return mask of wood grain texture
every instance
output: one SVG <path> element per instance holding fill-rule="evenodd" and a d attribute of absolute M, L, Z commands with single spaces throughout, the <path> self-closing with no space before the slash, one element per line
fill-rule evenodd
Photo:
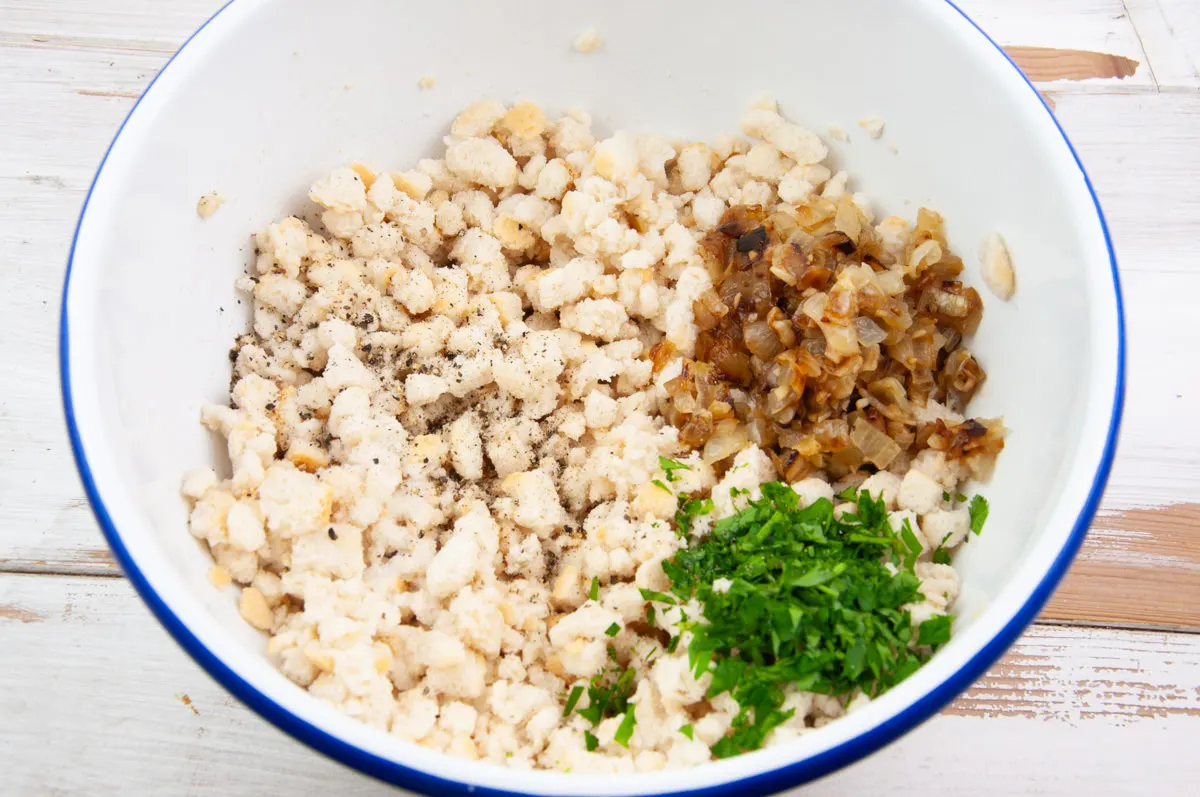
<path fill-rule="evenodd" d="M 1039 71 L 1048 66 L 1056 70 L 1060 64 L 1075 61 L 1062 56 L 1036 57 L 1033 71 L 1022 65 L 1039 86 L 1056 91 L 1147 91 L 1157 88 L 1142 44 L 1121 0 L 987 0 L 965 0 L 956 4 L 996 41 L 1012 54 L 1023 50 L 1095 53 L 1113 57 L 1136 68 L 1123 79 L 1103 74 L 1086 74 L 1076 70 L 1064 75 Z"/>
<path fill-rule="evenodd" d="M 1200 525 L 1200 504 L 1177 504 L 1153 509 L 1133 509 L 1101 514 L 1093 525 L 1088 542 L 1062 585 L 1042 615 L 1047 618 L 1092 623 L 1149 624 L 1195 631 L 1200 629 Z M 1122 595 L 1121 600 L 1098 602 L 1095 597 L 1102 594 Z"/>
<path fill-rule="evenodd" d="M 4 0 L 0 5 L 0 42 L 24 41 L 34 45 L 59 46 L 64 42 L 111 44 L 120 49 L 149 49 L 169 54 L 201 24 L 224 4 L 225 0 L 174 0 L 164 3 L 153 0 L 128 0 L 99 4 L 86 0 Z"/>
<path fill-rule="evenodd" d="M 1200 718 L 1200 660 L 1195 657 L 1199 640 L 1193 635 L 1038 626 L 1031 629 L 1010 652 L 981 679 L 946 709 L 947 714 L 977 717 L 1025 717 L 1042 721 L 1075 724 L 1093 719 L 1119 724 L 1142 718 Z"/>
<path fill-rule="evenodd" d="M 1125 0 L 1130 18 L 1141 42 L 1148 61 L 1148 66 L 1157 86 L 1164 90 L 1179 88 L 1200 88 L 1200 5 L 1192 0 Z"/>
<path fill-rule="evenodd" d="M 92 50 L 0 48 L 0 124 L 4 144 L 0 149 L 0 249 L 8 255 L 0 269 L 0 323 L 4 328 L 5 375 L 0 393 L 0 530 L 0 569 L 70 570 L 117 573 L 86 504 L 69 454 L 56 375 L 57 318 L 64 266 L 75 221 L 92 173 L 133 100 L 80 94 L 84 91 L 137 94 L 167 56 L 139 53 L 113 54 Z"/>
<path fill-rule="evenodd" d="M 119 793 L 125 797 L 171 795 L 383 795 L 396 793 L 311 753 L 241 707 L 187 659 L 150 617 L 124 580 L 0 575 L 0 604 L 39 619 L 27 622 L 0 615 L 5 665 L 0 670 L 0 748 L 5 766 L 4 794 L 16 797 Z M 1200 735 L 1200 636 L 1040 626 L 1032 630 L 988 676 L 944 713 L 881 753 L 798 793 L 804 797 L 833 797 L 879 793 L 884 783 L 889 797 L 975 797 L 1020 794 L 1183 797 L 1200 773 L 1200 760 L 1180 753 L 1178 741 Z"/>
<path fill-rule="evenodd" d="M 1006 52 L 1028 77 L 1035 82 L 1050 82 L 1063 80 L 1076 81 L 1095 79 L 1115 79 L 1122 80 L 1136 73 L 1139 62 L 1128 57 L 1093 51 L 1042 47 L 1017 46 L 1013 45 L 1005 48 Z"/>
<path fill-rule="evenodd" d="M 1200 345 L 1200 334 L 1182 321 L 1192 314 L 1170 298 L 1200 290 L 1200 265 L 1191 242 L 1200 223 L 1200 184 L 1177 172 L 1180 163 L 1195 156 L 1200 94 L 1161 94 L 1131 96 L 1059 94 L 1056 112 L 1087 165 L 1107 215 L 1120 264 L 1126 307 L 1129 351 L 1126 408 L 1119 449 L 1100 518 L 1077 563 L 1045 615 L 1056 619 L 1200 628 L 1196 562 L 1200 560 L 1200 530 L 1188 505 L 1200 504 L 1200 415 L 1194 411 L 1200 394 L 1200 373 L 1181 364 L 1193 362 Z"/>

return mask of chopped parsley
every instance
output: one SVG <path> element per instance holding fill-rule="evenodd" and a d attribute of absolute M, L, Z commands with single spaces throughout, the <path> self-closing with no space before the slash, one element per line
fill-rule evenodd
<path fill-rule="evenodd" d="M 584 737 L 586 750 L 589 752 L 593 752 L 598 748 L 599 744 L 598 738 L 595 735 L 588 731 L 584 731 Z"/>
<path fill-rule="evenodd" d="M 614 671 L 600 674 L 592 678 L 587 689 L 589 705 L 585 708 L 579 710 L 578 714 L 585 719 L 594 727 L 607 717 L 614 717 L 626 712 L 629 705 L 628 701 L 634 691 L 635 671 L 631 668 L 625 668 L 613 679 Z"/>
<path fill-rule="evenodd" d="M 670 487 L 661 480 L 657 479 L 653 479 L 651 483 L 656 486 L 668 492 L 669 494 L 673 492 Z"/>
<path fill-rule="evenodd" d="M 911 526 L 910 521 L 906 518 L 903 522 L 900 535 L 908 553 L 904 557 L 904 568 L 911 571 L 913 568 L 918 557 L 923 549 L 922 543 L 916 536 Z"/>
<path fill-rule="evenodd" d="M 678 729 L 679 733 L 680 733 L 690 740 L 694 740 L 694 733 L 692 724 L 689 723 L 682 726 Z"/>
<path fill-rule="evenodd" d="M 989 512 L 989 506 L 987 501 L 982 495 L 975 495 L 970 501 L 968 508 L 970 519 L 970 528 L 976 535 L 980 534 L 987 519 Z"/>
<path fill-rule="evenodd" d="M 571 691 L 564 709 L 563 714 L 564 717 L 569 716 L 575 708 L 579 701 L 584 691 L 584 687 L 577 685 Z"/>
<path fill-rule="evenodd" d="M 675 599 L 671 596 L 664 593 L 652 590 L 641 588 L 639 591 L 643 599 L 649 601 L 656 601 L 672 605 L 676 603 Z"/>
<path fill-rule="evenodd" d="M 713 501 L 709 498 L 697 499 L 680 496 L 678 507 L 675 516 L 676 532 L 685 539 L 690 533 L 693 521 L 697 517 L 710 514 L 714 508 Z"/>
<path fill-rule="evenodd" d="M 654 624 L 656 615 L 656 610 L 652 605 L 648 605 L 646 609 L 645 616 L 645 620 L 647 624 L 652 625 Z"/>
<path fill-rule="evenodd" d="M 690 470 L 690 466 L 676 460 L 670 459 L 660 455 L 659 458 L 659 467 L 663 470 L 668 482 L 674 482 L 680 478 L 675 472 L 679 470 Z"/>
<path fill-rule="evenodd" d="M 614 622 L 604 632 L 606 636 L 611 637 L 615 636 L 619 633 L 621 629 L 618 623 Z"/>
<path fill-rule="evenodd" d="M 589 592 L 589 596 L 590 600 L 597 601 L 599 597 L 599 578 L 594 576 L 592 580 Z"/>
<path fill-rule="evenodd" d="M 951 564 L 950 552 L 944 546 L 947 541 L 952 536 L 953 532 L 947 532 L 943 537 L 939 544 L 932 554 L 932 559 L 935 564 Z"/>
<path fill-rule="evenodd" d="M 909 522 L 894 530 L 883 502 L 864 492 L 844 491 L 839 499 L 856 501 L 856 511 L 835 519 L 832 502 L 822 499 L 801 510 L 797 494 L 784 483 L 762 484 L 760 499 L 750 500 L 739 513 L 716 522 L 707 538 L 696 540 L 662 565 L 671 582 L 670 595 L 642 590 L 645 600 L 674 604 L 696 599 L 703 607 L 702 617 L 681 620 L 667 651 L 673 650 L 684 630 L 692 632 L 688 661 L 695 675 L 711 672 L 710 699 L 728 691 L 741 706 L 729 733 L 711 748 L 721 758 L 759 748 L 768 733 L 793 715 L 783 708 L 785 686 L 841 697 L 860 689 L 873 698 L 911 675 L 950 634 L 951 617 L 937 614 L 915 629 L 904 604 L 922 600 L 913 566 L 923 547 Z M 731 582 L 727 591 L 715 592 L 711 586 L 718 577 Z"/>
<path fill-rule="evenodd" d="M 623 718 L 614 735 L 614 741 L 624 747 L 628 748 L 636 723 L 635 708 L 635 704 L 629 703 Z"/>
<path fill-rule="evenodd" d="M 935 648 L 949 641 L 951 633 L 951 628 L 953 617 L 948 615 L 933 615 L 919 625 L 917 644 L 922 645 L 929 645 Z"/>

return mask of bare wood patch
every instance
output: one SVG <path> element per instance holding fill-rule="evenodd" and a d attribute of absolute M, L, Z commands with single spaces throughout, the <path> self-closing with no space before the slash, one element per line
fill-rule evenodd
<path fill-rule="evenodd" d="M 1105 532 L 1111 533 L 1114 547 L 1119 547 L 1118 540 L 1123 539 L 1123 533 L 1129 530 L 1141 532 L 1139 539 L 1151 540 L 1162 554 L 1186 560 L 1200 567 L 1200 503 L 1181 503 L 1162 507 L 1138 508 L 1099 514 L 1093 526 L 1093 531 L 1100 533 L 1102 539 L 1108 537 Z"/>
<path fill-rule="evenodd" d="M 85 549 L 78 552 L 75 558 L 84 562 L 96 564 L 106 564 L 116 567 L 116 563 L 113 559 L 108 549 Z"/>
<path fill-rule="evenodd" d="M 114 98 L 139 99 L 140 93 L 113 91 L 89 90 L 77 90 L 76 93 L 80 95 L 87 96 Z"/>
<path fill-rule="evenodd" d="M 1104 514 L 1097 517 L 1079 557 L 1043 614 L 1046 618 L 1065 621 L 1140 625 L 1200 630 L 1200 504 L 1187 503 L 1158 508 L 1141 508 Z"/>
<path fill-rule="evenodd" d="M 1043 618 L 1100 624 L 1168 627 L 1200 632 L 1200 583 L 1195 574 L 1180 572 L 1146 573 L 1135 566 L 1081 561 L 1072 569 L 1043 614 Z"/>
<path fill-rule="evenodd" d="M 35 611 L 15 605 L 0 605 L 0 619 L 19 621 L 24 624 L 41 622 L 47 619 L 46 616 Z"/>
<path fill-rule="evenodd" d="M 1004 49 L 1032 81 L 1043 82 L 1065 80 L 1074 81 L 1092 79 L 1123 79 L 1134 75 L 1139 65 L 1138 61 L 1128 57 L 1092 51 L 1041 47 L 1009 46 Z"/>

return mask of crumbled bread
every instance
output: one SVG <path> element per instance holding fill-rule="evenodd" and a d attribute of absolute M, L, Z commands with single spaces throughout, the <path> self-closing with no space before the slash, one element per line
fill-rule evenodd
<path fill-rule="evenodd" d="M 603 45 L 604 41 L 603 36 L 596 31 L 590 29 L 583 32 L 573 40 L 572 46 L 575 51 L 582 53 L 590 53 L 595 51 Z"/>
<path fill-rule="evenodd" d="M 202 219 L 208 219 L 215 213 L 225 201 L 224 197 L 219 193 L 215 191 L 211 191 L 201 196 L 197 203 L 196 208 L 197 215 Z"/>
<path fill-rule="evenodd" d="M 628 627 L 646 615 L 639 588 L 665 589 L 661 562 L 685 545 L 669 524 L 678 504 L 659 458 L 676 457 L 689 466 L 670 484 L 681 494 L 712 494 L 718 507 L 696 530 L 733 511 L 730 489 L 755 491 L 775 474 L 765 452 L 747 446 L 722 480 L 658 413 L 666 381 L 649 357 L 660 340 L 684 356 L 696 348 L 695 302 L 713 286 L 698 242 L 731 204 L 792 202 L 845 193 L 847 176 L 831 174 L 820 138 L 781 117 L 776 102 L 765 98 L 742 119 L 746 135 L 709 145 L 620 132 L 598 142 L 581 110 L 553 120 L 533 103 L 476 102 L 454 120 L 443 156 L 401 171 L 354 164 L 313 183 L 309 195 L 321 214 L 320 226 L 290 216 L 259 232 L 253 275 L 238 282 L 251 292 L 256 322 L 234 347 L 232 402 L 203 408 L 202 421 L 224 438 L 233 470 L 225 479 L 204 468 L 188 472 L 180 489 L 190 504 L 189 528 L 213 553 L 213 586 L 244 585 L 237 606 L 249 624 L 270 634 L 266 653 L 287 677 L 354 717 L 432 749 L 515 767 L 597 772 L 638 771 L 703 763 L 738 713 L 728 694 L 705 703 L 709 676 L 694 678 L 684 648 L 667 655 L 655 630 Z M 587 752 L 580 716 L 563 717 L 562 697 L 606 665 L 609 644 L 636 670 L 638 726 L 627 749 L 612 742 L 612 719 L 595 728 L 602 748 Z M 929 485 L 941 475 L 926 460 L 905 491 L 895 473 L 872 475 L 889 500 L 924 510 L 926 531 L 960 534 L 962 518 Z M 843 704 L 800 692 L 786 705 L 797 711 L 767 742 L 777 744 L 843 712 Z M 804 504 L 834 495 L 829 484 L 813 477 L 794 486 Z M 910 230 L 884 222 L 878 232 L 885 250 L 902 252 Z M 958 587 L 951 569 L 937 571 L 940 607 Z M 592 30 L 575 40 L 575 50 L 592 53 L 604 40 Z M 705 704 L 692 740 L 677 732 Z M 668 631 L 672 612 L 662 611 L 655 623 Z M 694 617 L 698 604 L 672 609 Z"/>

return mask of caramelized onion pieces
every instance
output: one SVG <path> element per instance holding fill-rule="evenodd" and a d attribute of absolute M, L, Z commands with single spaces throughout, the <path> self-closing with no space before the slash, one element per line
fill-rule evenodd
<path fill-rule="evenodd" d="M 782 478 L 793 481 L 818 470 L 835 479 L 906 465 L 922 450 L 933 449 L 963 463 L 973 475 L 986 475 L 1005 442 L 1002 421 L 970 419 L 955 423 L 987 376 L 964 342 L 983 317 L 979 293 L 958 281 L 963 262 L 948 248 L 941 215 L 923 208 L 902 243 L 883 239 L 849 195 L 835 200 L 815 196 L 794 207 L 781 206 L 769 214 L 759 206 L 733 206 L 701 241 L 700 251 L 715 285 L 694 303 L 694 321 L 699 331 L 695 359 L 685 360 L 680 375 L 666 383 L 668 420 L 680 430 L 680 440 L 714 464 L 725 461 L 750 441 L 765 447 Z M 665 342 L 651 352 L 656 373 L 675 355 Z"/>

